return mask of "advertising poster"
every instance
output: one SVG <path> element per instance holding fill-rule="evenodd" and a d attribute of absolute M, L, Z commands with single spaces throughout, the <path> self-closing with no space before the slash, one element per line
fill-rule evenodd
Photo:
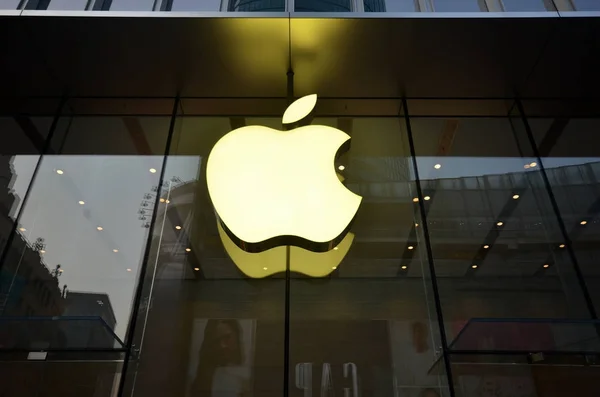
<path fill-rule="evenodd" d="M 252 397 L 253 374 L 252 372 L 255 348 L 254 344 L 256 328 L 255 320 L 249 319 L 195 319 L 193 323 L 188 370 L 188 382 L 186 397 Z"/>

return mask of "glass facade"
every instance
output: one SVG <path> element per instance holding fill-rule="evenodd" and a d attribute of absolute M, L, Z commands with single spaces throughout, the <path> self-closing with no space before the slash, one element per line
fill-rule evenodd
<path fill-rule="evenodd" d="M 600 274 L 594 261 L 598 237 L 597 114 L 576 115 L 540 109 L 536 101 L 485 99 L 476 100 L 388 99 L 364 112 L 350 99 L 320 99 L 311 123 L 341 129 L 351 137 L 350 149 L 332 163 L 345 187 L 363 198 L 347 235 L 335 248 L 320 254 L 293 248 L 251 254 L 238 249 L 217 219 L 207 188 L 207 157 L 219 139 L 238 127 L 258 125 L 281 130 L 281 116 L 289 103 L 285 98 L 239 99 L 233 106 L 196 98 L 69 98 L 47 112 L 3 112 L 0 121 L 4 133 L 0 169 L 1 249 L 0 309 L 1 394 L 8 396 L 66 395 L 113 396 L 428 396 L 563 396 L 575 390 L 592 391 L 600 348 L 597 318 Z M 314 277 L 304 274 L 317 267 L 321 273 Z"/>
<path fill-rule="evenodd" d="M 600 11 L 600 4 L 595 0 L 361 0 L 213 0 L 194 1 L 190 0 L 162 0 L 156 1 L 142 0 L 1 0 L 0 9 L 11 10 L 65 10 L 82 11 L 86 10 L 99 11 L 154 11 L 229 12 L 441 12 L 525 12 L 564 11 Z"/>

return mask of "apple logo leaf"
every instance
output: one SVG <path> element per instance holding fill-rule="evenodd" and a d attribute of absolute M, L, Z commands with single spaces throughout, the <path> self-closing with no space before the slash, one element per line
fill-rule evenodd
<path fill-rule="evenodd" d="M 317 94 L 311 94 L 298 99 L 288 106 L 283 115 L 282 122 L 285 125 L 294 123 L 299 121 L 306 117 L 314 108 L 316 104 L 317 100 Z"/>

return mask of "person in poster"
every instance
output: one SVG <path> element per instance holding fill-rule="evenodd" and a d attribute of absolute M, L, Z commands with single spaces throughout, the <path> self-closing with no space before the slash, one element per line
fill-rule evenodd
<path fill-rule="evenodd" d="M 208 319 L 206 323 L 197 356 L 197 362 L 193 362 L 196 357 L 192 356 L 191 365 L 196 367 L 188 395 L 190 397 L 250 397 L 250 367 L 247 360 L 245 345 L 245 333 L 252 333 L 252 323 L 244 328 L 237 319 Z"/>

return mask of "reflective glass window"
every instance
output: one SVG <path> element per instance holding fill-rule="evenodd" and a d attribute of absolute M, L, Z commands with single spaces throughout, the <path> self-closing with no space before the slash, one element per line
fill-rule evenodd
<path fill-rule="evenodd" d="M 269 269 L 270 264 L 245 258 L 254 254 L 243 253 L 225 231 L 218 219 L 209 195 L 206 176 L 208 156 L 220 138 L 234 129 L 246 125 L 259 125 L 281 129 L 280 118 L 208 117 L 178 117 L 165 172 L 165 181 L 157 193 L 159 204 L 155 227 L 152 231 L 152 249 L 145 281 L 139 324 L 134 341 L 143 351 L 138 364 L 131 366 L 139 372 L 130 372 L 127 383 L 134 396 L 145 396 L 157 393 L 164 395 L 214 396 L 239 395 L 270 396 L 280 395 L 284 377 L 285 280 L 280 272 Z"/>
<path fill-rule="evenodd" d="M 295 0 L 295 11 L 302 12 L 304 11 L 309 12 L 311 11 L 316 12 L 339 12 L 352 11 L 352 4 L 351 0 L 331 0 L 327 1 L 321 0 Z"/>
<path fill-rule="evenodd" d="M 487 11 L 487 8 L 483 0 L 433 0 L 433 10 L 437 12 L 466 12 Z"/>
<path fill-rule="evenodd" d="M 171 7 L 168 11 L 221 11 L 222 0 L 207 0 L 199 2 L 195 0 L 174 0 L 171 2 Z M 233 9 L 229 9 L 228 11 L 242 11 L 234 6 Z M 163 1 L 163 5 L 161 10 L 167 6 L 168 1 Z M 248 0 L 243 3 L 250 3 Z"/>
<path fill-rule="evenodd" d="M 600 11 L 600 3 L 596 0 L 572 0 L 573 6 L 574 6 L 574 10 L 579 11 Z"/>
<path fill-rule="evenodd" d="M 571 247 L 576 257 L 597 310 L 600 306 L 600 273 L 596 264 L 597 253 L 595 248 L 600 235 L 600 207 L 598 203 L 599 185 L 600 157 L 597 152 L 597 138 L 595 132 L 600 125 L 599 119 L 585 118 L 554 118 L 533 118 L 529 121 L 541 157 L 568 236 L 572 243 Z M 560 249 L 561 255 L 568 256 L 566 249 Z"/>
<path fill-rule="evenodd" d="M 413 12 L 418 11 L 417 4 L 414 0 L 386 0 L 384 4 L 384 11 L 395 12 Z M 370 11 L 371 6 L 367 7 L 367 1 L 365 1 L 365 11 Z"/>
<path fill-rule="evenodd" d="M 552 4 L 544 0 L 501 0 L 503 7 L 504 11 L 544 11 L 553 10 L 554 8 Z"/>
<path fill-rule="evenodd" d="M 47 318 L 54 316 L 87 317 L 88 322 L 72 322 L 61 327 L 60 338 L 30 335 L 29 343 L 46 344 L 54 348 L 113 348 L 117 343 L 112 333 L 123 339 L 128 328 L 134 293 L 148 235 L 140 212 L 153 206 L 152 191 L 160 175 L 169 123 L 169 118 L 155 117 L 67 116 L 60 118 L 48 152 L 42 159 L 20 217 L 20 239 L 13 242 L 3 268 L 14 268 L 18 278 L 7 295 L 16 303 L 4 311 L 5 315 L 23 315 Z M 16 163 L 13 172 L 25 174 L 31 170 L 31 158 Z M 33 327 L 41 332 L 45 327 Z"/>
<path fill-rule="evenodd" d="M 228 4 L 227 9 L 229 11 L 250 12 L 254 11 L 258 12 L 263 11 L 285 11 L 285 0 L 228 0 Z"/>

